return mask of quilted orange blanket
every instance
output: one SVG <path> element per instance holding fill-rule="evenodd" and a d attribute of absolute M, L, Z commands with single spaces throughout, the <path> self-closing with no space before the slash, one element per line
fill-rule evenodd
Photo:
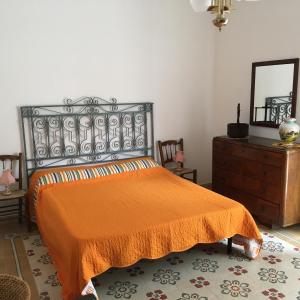
<path fill-rule="evenodd" d="M 130 265 L 142 258 L 158 258 L 174 251 L 182 251 L 190 248 L 198 243 L 212 243 L 237 234 L 261 242 L 261 237 L 256 225 L 248 211 L 240 204 L 174 175 L 160 166 L 154 166 L 150 168 L 131 170 L 105 176 L 99 176 L 91 179 L 66 181 L 58 183 L 40 185 L 37 192 L 36 211 L 38 226 L 55 264 L 62 287 L 64 299 L 71 300 L 80 295 L 83 289 L 92 277 L 101 273 L 111 267 L 122 267 Z M 31 189 L 33 191 L 40 173 L 32 183 Z"/>

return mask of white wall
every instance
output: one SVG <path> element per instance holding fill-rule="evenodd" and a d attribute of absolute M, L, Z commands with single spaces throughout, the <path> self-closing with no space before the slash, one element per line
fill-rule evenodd
<path fill-rule="evenodd" d="M 235 120 L 235 112 L 236 104 L 240 101 L 242 109 L 241 116 L 241 121 L 249 123 L 250 96 L 251 80 L 251 66 L 252 62 L 300 57 L 299 20 L 300 0 L 262 0 L 258 2 L 236 2 L 237 9 L 230 15 L 230 22 L 226 28 L 217 36 L 215 69 L 216 73 L 215 90 L 216 91 L 213 110 L 215 117 L 214 135 L 218 135 L 226 133 L 226 124 Z M 279 139 L 278 130 L 252 126 L 249 132 L 255 135 Z M 298 101 L 297 112 L 300 122 L 300 101 Z"/>
<path fill-rule="evenodd" d="M 1 39 L 0 56 L 0 153 L 15 153 L 21 150 L 18 114 L 17 106 L 35 104 L 59 104 L 64 97 L 97 96 L 105 98 L 115 97 L 121 101 L 155 101 L 155 139 L 184 137 L 187 165 L 198 168 L 200 182 L 209 182 L 211 177 L 211 142 L 214 135 L 226 134 L 226 124 L 236 120 L 235 111 L 238 101 L 242 104 L 241 121 L 249 122 L 251 71 L 251 62 L 268 60 L 300 57 L 300 49 L 298 13 L 300 8 L 300 0 L 262 0 L 258 2 L 236 2 L 237 9 L 230 15 L 230 24 L 220 33 L 212 26 L 210 14 L 197 14 L 193 12 L 188 0 L 1 0 L 0 4 L 0 35 Z M 278 138 L 277 130 L 252 126 L 251 133 L 257 135 Z M 300 115 L 300 100 L 296 112 Z"/>
<path fill-rule="evenodd" d="M 121 101 L 155 101 L 155 139 L 183 137 L 185 141 L 187 164 L 198 168 L 200 182 L 209 182 L 211 169 L 211 138 L 212 134 L 211 119 L 214 60 L 214 30 L 209 17 L 200 16 L 192 11 L 188 0 L 25 0 L 1 0 L 0 5 L 0 35 L 1 39 L 0 56 L 0 153 L 16 153 L 21 150 L 18 111 L 17 107 L 21 105 L 46 104 L 60 104 L 64 97 L 97 96 L 105 98 L 115 97 Z"/>

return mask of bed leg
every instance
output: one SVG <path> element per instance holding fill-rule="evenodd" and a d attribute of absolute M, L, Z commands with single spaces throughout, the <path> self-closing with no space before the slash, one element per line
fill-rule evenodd
<path fill-rule="evenodd" d="M 77 300 L 97 300 L 96 296 L 93 294 L 88 294 L 90 295 L 80 296 L 81 297 L 74 299 Z"/>
<path fill-rule="evenodd" d="M 232 238 L 228 238 L 227 249 L 227 253 L 230 254 L 232 253 Z"/>

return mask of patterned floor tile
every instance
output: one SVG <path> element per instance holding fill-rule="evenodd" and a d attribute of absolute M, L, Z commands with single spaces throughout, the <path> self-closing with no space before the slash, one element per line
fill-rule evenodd
<path fill-rule="evenodd" d="M 119 269 L 111 269 L 94 279 L 94 284 L 101 300 L 129 299 L 134 300 L 210 300 L 221 299 L 288 300 L 292 299 L 300 300 L 300 249 L 281 240 L 271 234 L 263 234 L 264 242 L 260 256 L 255 260 L 250 260 L 243 255 L 241 248 L 235 247 L 231 255 L 226 254 L 226 244 L 220 243 L 209 245 L 200 245 L 181 253 L 173 253 L 163 258 L 156 260 L 143 260 L 130 267 Z M 59 295 L 61 287 L 57 279 L 55 270 L 52 264 L 51 258 L 47 253 L 47 249 L 40 240 L 39 236 L 35 236 L 23 241 L 27 252 L 28 258 L 39 289 L 41 294 L 41 299 L 46 299 L 47 295 L 52 299 L 60 299 Z"/>

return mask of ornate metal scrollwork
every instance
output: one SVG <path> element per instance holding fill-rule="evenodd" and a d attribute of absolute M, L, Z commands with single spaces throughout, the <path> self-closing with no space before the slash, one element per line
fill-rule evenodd
<path fill-rule="evenodd" d="M 292 94 L 291 92 L 290 96 L 282 97 L 270 97 L 266 98 L 266 107 L 268 107 L 269 111 L 269 117 L 270 121 L 276 124 L 280 124 L 287 118 L 291 116 L 292 104 Z"/>
<path fill-rule="evenodd" d="M 144 155 L 153 156 L 153 128 L 152 103 L 117 103 L 116 99 L 107 100 L 97 97 L 83 97 L 75 100 L 68 98 L 64 99 L 64 105 L 34 106 L 27 106 L 21 107 L 21 114 L 23 130 L 23 135 L 27 173 L 29 175 L 36 169 L 54 166 L 73 165 L 122 159 L 122 158 L 144 156 Z"/>
<path fill-rule="evenodd" d="M 271 97 L 266 99 L 266 106 L 269 107 L 270 121 L 275 123 L 276 124 L 280 124 L 287 118 L 291 116 L 292 110 L 292 96 L 288 96 L 286 97 Z"/>
<path fill-rule="evenodd" d="M 289 96 L 285 96 L 267 97 L 265 99 L 265 105 L 260 107 L 255 107 L 254 110 L 254 121 L 257 122 L 261 121 L 269 123 L 278 124 L 278 125 L 282 123 L 285 119 L 291 117 L 292 111 L 292 100 L 293 98 L 292 91 Z"/>

